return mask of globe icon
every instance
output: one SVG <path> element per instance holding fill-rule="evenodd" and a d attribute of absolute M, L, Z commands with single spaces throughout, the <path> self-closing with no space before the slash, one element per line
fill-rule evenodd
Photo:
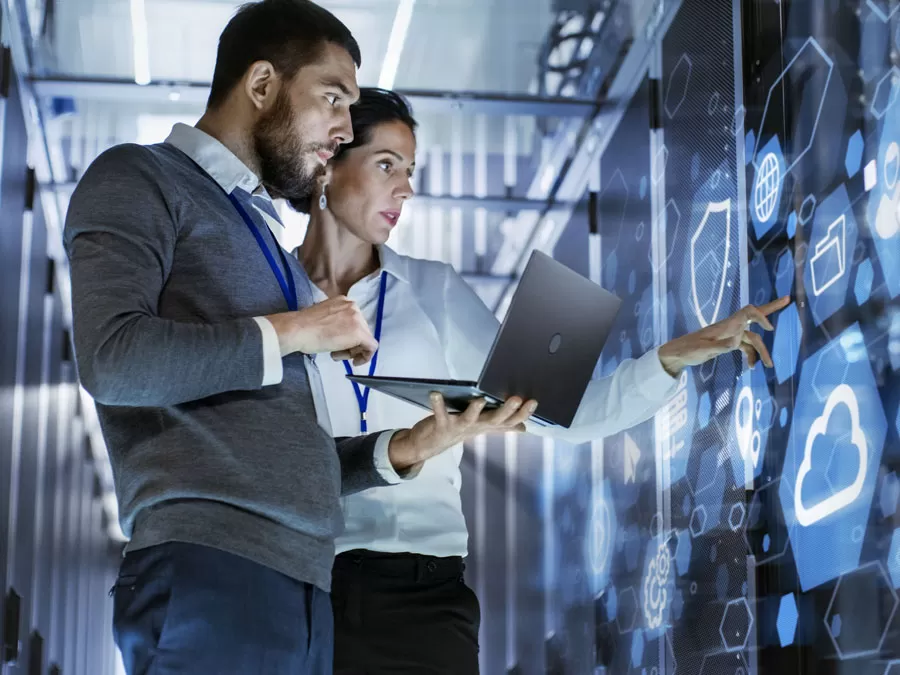
<path fill-rule="evenodd" d="M 776 209 L 780 187 L 781 172 L 778 160 L 774 153 L 769 153 L 764 158 L 758 170 L 754 191 L 754 204 L 756 216 L 760 222 L 768 222 Z"/>

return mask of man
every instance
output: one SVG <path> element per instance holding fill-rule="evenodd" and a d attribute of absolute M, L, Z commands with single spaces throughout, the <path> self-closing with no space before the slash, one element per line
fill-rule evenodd
<path fill-rule="evenodd" d="M 339 495 L 413 478 L 425 459 L 475 434 L 518 428 L 536 405 L 516 400 L 489 414 L 476 403 L 463 416 L 448 416 L 439 398 L 433 416 L 409 430 L 332 440 L 313 356 L 324 351 L 366 363 L 378 347 L 357 307 L 343 296 L 312 306 L 309 281 L 300 264 L 276 243 L 282 229 L 269 195 L 297 199 L 308 195 L 336 146 L 352 139 L 349 106 L 358 96 L 355 74 L 360 61 L 357 43 L 337 18 L 308 0 L 265 0 L 241 7 L 221 36 L 208 110 L 195 128 L 177 125 L 166 143 L 150 146 L 127 145 L 111 149 L 93 162 L 71 200 L 64 237 L 71 266 L 76 356 L 82 383 L 95 398 L 112 462 L 124 532 L 131 538 L 115 589 L 115 631 L 128 673 L 330 673 L 333 640 L 329 590 L 335 536 L 340 527 Z"/>

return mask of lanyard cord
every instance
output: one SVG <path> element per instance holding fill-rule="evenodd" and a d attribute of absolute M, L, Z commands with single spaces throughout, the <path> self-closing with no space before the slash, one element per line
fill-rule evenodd
<path fill-rule="evenodd" d="M 369 387 L 360 388 L 359 384 L 351 381 L 358 403 L 360 414 L 360 433 L 364 434 L 367 433 L 367 416 L 368 400 L 370 391 Z M 376 341 L 380 342 L 386 291 L 386 287 L 387 275 L 382 271 L 380 282 L 378 303 L 377 308 L 375 332 L 374 336 Z M 377 366 L 378 351 L 376 351 L 370 363 L 369 372 L 370 378 L 374 373 Z M 352 375 L 353 372 L 351 364 L 347 359 L 343 361 L 347 374 Z"/>

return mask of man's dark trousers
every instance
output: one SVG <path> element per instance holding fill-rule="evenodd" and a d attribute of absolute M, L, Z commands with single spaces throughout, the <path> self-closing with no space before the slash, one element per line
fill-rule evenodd
<path fill-rule="evenodd" d="M 330 596 L 323 591 L 241 557 L 211 548 L 185 543 L 170 543 L 131 552 L 124 559 L 115 588 L 114 631 L 128 675 L 331 675 L 333 655 L 333 623 Z"/>

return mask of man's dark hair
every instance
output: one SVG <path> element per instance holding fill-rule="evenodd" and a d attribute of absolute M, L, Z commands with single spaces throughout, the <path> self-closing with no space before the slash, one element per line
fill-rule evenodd
<path fill-rule="evenodd" d="M 396 92 L 379 88 L 361 87 L 359 99 L 350 108 L 353 133 L 353 139 L 350 143 L 338 146 L 338 150 L 331 161 L 339 163 L 348 151 L 369 143 L 375 128 L 382 124 L 399 121 L 405 124 L 414 134 L 418 125 L 408 102 Z M 310 199 L 290 201 L 294 209 L 303 213 L 309 213 Z"/>
<path fill-rule="evenodd" d="M 208 104 L 209 109 L 221 105 L 254 62 L 270 61 L 279 75 L 288 80 L 292 79 L 300 68 L 315 61 L 325 43 L 330 42 L 346 49 L 358 67 L 361 63 L 360 48 L 348 28 L 330 12 L 309 0 L 263 0 L 242 5 L 232 18 L 220 36 L 214 73 Z"/>

